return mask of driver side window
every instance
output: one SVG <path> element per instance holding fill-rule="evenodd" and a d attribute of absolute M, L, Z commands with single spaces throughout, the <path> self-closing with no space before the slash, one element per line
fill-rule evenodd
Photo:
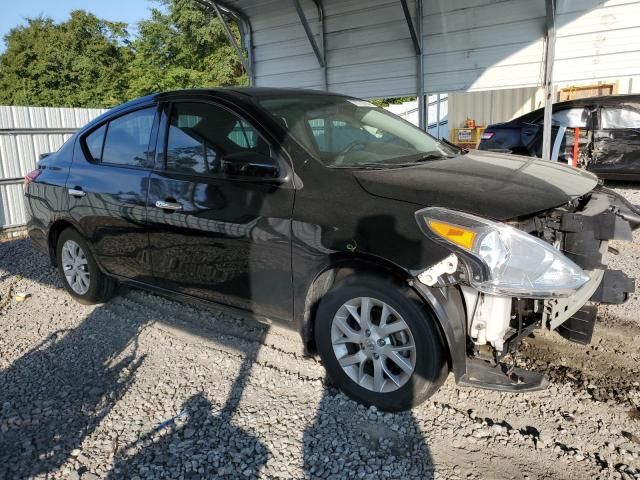
<path fill-rule="evenodd" d="M 193 102 L 181 102 L 172 104 L 167 130 L 166 169 L 173 172 L 202 175 L 218 175 L 236 177 L 277 177 L 277 163 L 272 159 L 269 145 L 250 124 L 225 108 L 207 103 Z"/>

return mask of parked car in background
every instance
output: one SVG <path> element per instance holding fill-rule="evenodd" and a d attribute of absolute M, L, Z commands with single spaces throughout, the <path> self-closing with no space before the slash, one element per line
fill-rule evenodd
<path fill-rule="evenodd" d="M 552 126 L 552 159 L 584 168 L 603 178 L 614 179 L 640 179 L 640 95 L 616 95 L 579 99 L 557 103 L 553 105 Z M 543 109 L 539 109 L 507 122 L 490 125 L 484 130 L 478 149 L 483 150 L 490 150 L 537 157 L 541 157 L 542 143 Z"/>
<path fill-rule="evenodd" d="M 607 242 L 612 239 L 629 240 L 640 222 L 637 208 L 599 185 L 594 175 L 559 164 L 510 155 L 474 151 L 466 154 L 441 142 L 403 120 L 363 100 L 321 92 L 254 88 L 177 91 L 145 97 L 112 109 L 80 130 L 57 152 L 42 159 L 24 181 L 29 235 L 59 269 L 62 283 L 72 297 L 85 304 L 108 301 L 120 281 L 186 300 L 222 304 L 248 316 L 280 322 L 298 330 L 308 353 L 318 352 L 333 382 L 358 401 L 387 410 L 407 409 L 434 394 L 451 370 L 460 384 L 510 391 L 536 390 L 545 386 L 543 375 L 507 366 L 508 355 L 536 328 L 553 329 L 574 342 L 589 343 L 595 322 L 597 303 L 623 303 L 633 289 L 633 281 L 621 272 L 606 268 Z"/>

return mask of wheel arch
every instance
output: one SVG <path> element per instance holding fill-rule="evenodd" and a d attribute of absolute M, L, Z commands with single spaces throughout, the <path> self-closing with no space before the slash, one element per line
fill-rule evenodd
<path fill-rule="evenodd" d="M 49 228 L 48 231 L 47 243 L 50 260 L 53 266 L 57 265 L 56 251 L 57 241 L 61 233 L 68 228 L 73 228 L 80 234 L 85 237 L 83 232 L 76 223 L 66 218 L 61 218 L 53 222 Z"/>
<path fill-rule="evenodd" d="M 432 295 L 425 295 L 423 290 L 415 285 L 417 281 L 409 272 L 390 262 L 379 258 L 361 255 L 338 256 L 318 272 L 314 279 L 307 288 L 304 303 L 304 308 L 298 321 L 298 328 L 302 336 L 306 353 L 317 353 L 314 336 L 315 320 L 318 305 L 323 296 L 339 281 L 353 274 L 365 274 L 393 280 L 396 284 L 408 286 L 419 301 L 431 310 L 435 319 L 436 327 L 440 333 L 450 370 L 454 367 L 455 359 L 453 347 L 457 347 L 450 336 L 451 327 L 447 324 L 449 318 L 442 318 L 442 313 L 449 310 L 443 306 L 432 302 L 440 302 L 440 298 Z"/>

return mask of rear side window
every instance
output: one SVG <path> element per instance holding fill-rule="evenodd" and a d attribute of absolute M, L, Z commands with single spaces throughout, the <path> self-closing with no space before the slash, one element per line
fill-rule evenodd
<path fill-rule="evenodd" d="M 107 125 L 101 159 L 102 163 L 141 167 L 150 167 L 149 149 L 150 137 L 156 110 L 155 106 L 127 114 L 110 121 Z M 90 137 L 86 137 L 87 147 L 91 152 L 88 141 Z"/>
<path fill-rule="evenodd" d="M 91 157 L 94 161 L 100 162 L 101 160 L 104 137 L 106 129 L 106 124 L 100 127 L 92 132 L 85 138 L 85 142 L 89 153 Z"/>

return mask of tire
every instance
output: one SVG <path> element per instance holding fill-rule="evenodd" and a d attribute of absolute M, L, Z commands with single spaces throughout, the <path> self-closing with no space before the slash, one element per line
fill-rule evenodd
<path fill-rule="evenodd" d="M 66 290 L 77 302 L 88 305 L 107 302 L 114 295 L 117 285 L 116 281 L 101 272 L 85 239 L 74 228 L 67 228 L 59 235 L 56 246 L 56 257 L 61 280 Z M 76 279 L 80 278 L 80 283 L 75 283 L 67 278 L 70 265 L 76 258 L 80 259 L 77 264 L 73 264 Z M 65 264 L 67 269 L 65 273 Z"/>
<path fill-rule="evenodd" d="M 351 398 L 365 405 L 388 411 L 406 410 L 420 404 L 436 392 L 448 375 L 448 365 L 445 347 L 431 311 L 410 288 L 376 276 L 355 274 L 341 281 L 321 300 L 316 314 L 315 337 L 317 348 L 331 381 Z M 361 315 L 366 306 L 370 307 L 370 329 L 362 328 L 366 321 Z M 351 313 L 356 308 L 361 322 Z M 392 359 L 392 354 L 397 359 L 399 354 L 404 357 L 400 361 Z M 385 334 L 391 330 L 397 330 L 407 327 L 390 335 Z M 385 327 L 382 322 L 383 315 L 388 319 Z M 404 320 L 403 325 L 397 321 Z"/>

